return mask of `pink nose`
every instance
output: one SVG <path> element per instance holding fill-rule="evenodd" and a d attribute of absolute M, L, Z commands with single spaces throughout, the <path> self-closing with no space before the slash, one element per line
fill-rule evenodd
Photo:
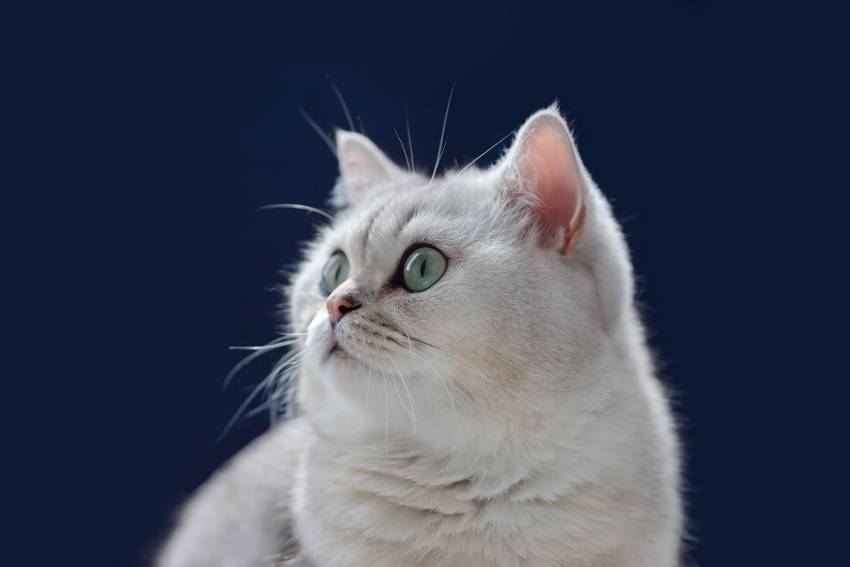
<path fill-rule="evenodd" d="M 361 305 L 352 301 L 352 299 L 343 295 L 329 297 L 326 302 L 326 306 L 328 310 L 332 324 L 334 325 L 348 312 L 358 309 Z"/>

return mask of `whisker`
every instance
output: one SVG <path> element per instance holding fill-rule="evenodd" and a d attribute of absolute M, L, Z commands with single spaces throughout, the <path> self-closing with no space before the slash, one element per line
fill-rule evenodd
<path fill-rule="evenodd" d="M 452 404 L 454 413 L 457 415 L 457 399 L 453 396 L 449 390 L 450 387 L 459 393 L 467 402 L 469 407 L 489 414 L 487 408 L 480 408 L 479 405 L 471 395 L 452 381 L 447 379 L 438 372 L 422 354 L 411 348 L 406 351 L 416 356 L 431 369 L 434 374 L 441 382 Z M 415 337 L 405 334 L 408 339 L 415 339 Z M 434 347 L 441 351 L 438 347 Z M 472 368 L 467 365 L 470 369 Z"/>
<path fill-rule="evenodd" d="M 402 336 L 408 340 L 408 342 L 413 341 L 423 344 L 438 350 L 443 350 L 435 345 L 409 334 L 392 324 L 386 321 L 381 321 L 374 319 L 367 319 L 372 323 L 379 326 L 394 332 Z M 404 346 L 396 341 L 392 341 L 400 346 Z M 393 339 L 387 335 L 382 335 L 391 340 Z"/>
<path fill-rule="evenodd" d="M 463 172 L 474 164 L 506 139 L 510 136 L 516 133 L 516 129 L 507 134 L 498 141 L 461 169 L 457 174 L 463 173 Z"/>
<path fill-rule="evenodd" d="M 227 347 L 229 350 L 240 351 L 267 351 L 276 349 L 288 346 L 297 342 L 297 340 L 287 341 L 273 344 L 261 345 L 253 345 L 245 346 L 235 345 Z"/>
<path fill-rule="evenodd" d="M 407 338 L 411 340 L 428 346 L 438 350 L 442 350 L 441 348 L 434 345 L 428 342 L 411 335 L 404 333 L 404 334 Z"/>
<path fill-rule="evenodd" d="M 401 372 L 392 360 L 391 356 L 385 356 L 386 359 L 395 370 L 396 373 L 401 380 L 404 387 L 407 393 L 410 405 L 409 409 L 402 400 L 397 381 L 393 379 L 393 384 L 395 388 L 399 402 L 402 407 L 411 419 L 412 423 L 412 435 L 416 436 L 416 426 L 415 407 L 414 407 L 412 395 Z"/>
<path fill-rule="evenodd" d="M 294 409 L 294 398 L 296 390 L 292 383 L 297 376 L 296 372 L 301 362 L 300 353 L 294 353 L 289 357 L 282 359 L 272 371 L 273 379 L 270 387 L 274 386 L 274 390 L 270 393 L 269 400 L 270 404 L 269 408 L 273 423 L 280 412 L 280 407 L 284 408 L 284 416 L 289 417 L 293 415 Z"/>
<path fill-rule="evenodd" d="M 256 350 L 251 354 L 246 356 L 235 365 L 227 375 L 223 381 L 222 390 L 225 391 L 233 379 L 242 369 L 264 354 L 282 346 L 288 346 L 289 342 L 281 342 L 282 338 L 278 338 L 260 347 L 247 347 L 246 350 Z M 230 347 L 231 350 L 243 350 L 239 347 Z"/>
<path fill-rule="evenodd" d="M 335 157 L 337 156 L 337 152 L 335 144 L 331 138 L 322 129 L 309 115 L 303 107 L 298 106 L 298 111 L 311 128 L 318 134 L 320 138 L 327 146 Z"/>
<path fill-rule="evenodd" d="M 451 393 L 447 386 L 447 382 L 446 378 L 439 374 L 435 368 L 430 363 L 427 358 L 410 348 L 407 352 L 408 352 L 420 359 L 425 365 L 427 365 L 438 379 L 443 387 L 452 406 L 453 413 L 458 416 L 457 407 L 457 400 Z"/>
<path fill-rule="evenodd" d="M 396 129 L 394 127 L 393 131 L 399 142 L 401 146 L 404 156 L 407 169 L 409 173 L 412 172 L 411 164 L 408 156 L 407 151 L 401 138 Z"/>
<path fill-rule="evenodd" d="M 259 383 L 239 407 L 218 438 L 219 442 L 241 418 L 249 418 L 267 409 L 270 411 L 271 422 L 275 422 L 276 410 L 275 401 L 277 397 L 273 389 L 280 376 L 286 379 L 280 383 L 286 385 L 291 369 L 286 368 L 299 363 L 297 352 L 293 352 L 282 358 L 270 374 Z M 246 413 L 248 407 L 261 392 L 266 393 L 267 401 L 263 404 L 251 411 Z"/>
<path fill-rule="evenodd" d="M 333 222 L 335 218 L 328 212 L 318 208 L 306 205 L 289 203 L 282 203 L 280 204 L 273 204 L 260 207 L 259 210 L 286 209 L 304 210 L 305 211 L 318 214 Z"/>
<path fill-rule="evenodd" d="M 407 105 L 405 102 L 406 131 L 410 155 L 411 171 L 415 168 L 415 163 L 412 142 L 411 132 Z"/>
<path fill-rule="evenodd" d="M 252 410 L 243 413 L 242 417 L 247 420 L 256 416 L 271 409 L 271 404 L 265 403 Z"/>
<path fill-rule="evenodd" d="M 444 142 L 443 142 L 438 154 L 437 163 L 435 163 L 435 171 L 439 164 L 444 154 L 445 149 L 447 145 L 449 137 L 450 136 L 446 135 Z M 432 172 L 431 181 L 433 181 L 436 171 Z"/>
<path fill-rule="evenodd" d="M 328 76 L 327 77 L 335 94 L 341 105 L 343 111 L 347 120 L 349 127 L 351 131 L 356 131 L 356 129 L 347 105 L 341 92 L 334 81 Z"/>
<path fill-rule="evenodd" d="M 388 381 L 385 376 L 385 378 L 383 381 L 385 388 L 385 452 L 388 452 L 388 442 L 389 420 L 388 387 Z"/>
<path fill-rule="evenodd" d="M 433 169 L 431 177 L 431 181 L 433 181 L 443 154 L 444 146 L 443 144 L 449 112 L 456 84 L 454 84 L 451 89 L 447 104 L 446 110 L 444 115 L 436 162 Z"/>
<path fill-rule="evenodd" d="M 417 424 L 415 412 L 415 406 L 412 394 L 403 375 L 396 366 L 396 369 L 408 396 L 408 400 L 410 405 L 412 416 L 411 414 L 412 422 L 412 436 L 416 437 L 416 426 Z M 394 363 L 391 364 L 395 367 Z"/>
<path fill-rule="evenodd" d="M 217 439 L 217 442 L 221 440 L 227 434 L 243 415 L 245 411 L 250 405 L 260 392 L 262 392 L 265 382 L 269 379 L 268 377 L 258 385 L 254 389 L 238 408 L 236 412 L 227 424 L 222 432 Z"/>
<path fill-rule="evenodd" d="M 282 369 L 275 374 L 274 384 L 275 389 L 270 398 L 271 405 L 269 407 L 270 415 L 273 422 L 276 421 L 277 416 L 281 414 L 281 408 L 283 408 L 283 416 L 288 418 L 294 414 L 294 406 L 296 389 L 293 383 L 300 360 L 294 363 L 289 368 Z"/>

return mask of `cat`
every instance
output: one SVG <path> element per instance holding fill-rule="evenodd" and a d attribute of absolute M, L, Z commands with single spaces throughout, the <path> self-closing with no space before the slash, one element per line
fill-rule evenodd
<path fill-rule="evenodd" d="M 277 565 L 326 567 L 477 566 L 670 567 L 678 564 L 683 528 L 678 445 L 669 404 L 656 377 L 634 301 L 633 276 L 625 240 L 607 202 L 583 166 L 567 124 L 554 104 L 528 117 L 504 155 L 490 168 L 468 167 L 431 178 L 394 164 L 364 135 L 343 130 L 335 133 L 340 176 L 332 194 L 337 213 L 308 249 L 289 287 L 288 313 L 298 364 L 298 416 L 272 429 L 220 471 L 191 499 L 158 560 L 161 567 Z"/>

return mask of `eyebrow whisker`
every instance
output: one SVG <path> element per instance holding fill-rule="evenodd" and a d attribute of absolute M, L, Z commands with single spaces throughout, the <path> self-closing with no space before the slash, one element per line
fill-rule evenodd
<path fill-rule="evenodd" d="M 479 160 L 510 136 L 516 133 L 516 130 L 512 130 L 512 131 L 508 133 L 482 153 L 457 172 L 458 175 L 462 173 L 467 169 L 473 165 Z"/>
<path fill-rule="evenodd" d="M 443 120 L 441 133 L 437 157 L 429 183 L 434 179 L 442 157 L 445 147 L 444 143 L 446 127 L 454 91 L 455 91 L 456 84 L 452 86 L 448 100 Z"/>
<path fill-rule="evenodd" d="M 330 137 L 306 111 L 302 106 L 298 106 L 298 111 L 302 117 L 326 145 L 335 157 L 337 157 L 337 149 L 335 143 Z"/>
<path fill-rule="evenodd" d="M 356 133 L 356 129 L 347 105 L 345 101 L 341 92 L 334 81 L 333 81 L 328 74 L 328 79 L 333 90 L 341 106 L 346 118 L 351 131 Z"/>
<path fill-rule="evenodd" d="M 406 149 L 404 143 L 396 129 L 394 127 L 393 131 L 401 146 L 404 156 L 407 169 L 408 173 L 412 173 L 412 168 L 410 160 Z"/>
<path fill-rule="evenodd" d="M 293 203 L 283 203 L 279 204 L 272 204 L 259 207 L 259 210 L 286 209 L 302 210 L 320 215 L 332 222 L 334 221 L 334 217 L 328 212 L 318 208 L 306 205 Z"/>

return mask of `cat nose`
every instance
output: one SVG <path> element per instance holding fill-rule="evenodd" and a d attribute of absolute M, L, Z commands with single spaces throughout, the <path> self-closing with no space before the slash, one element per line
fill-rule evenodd
<path fill-rule="evenodd" d="M 326 302 L 326 306 L 329 313 L 332 325 L 335 325 L 344 315 L 361 307 L 361 303 L 358 302 L 350 296 L 346 295 L 341 295 L 329 297 Z"/>

